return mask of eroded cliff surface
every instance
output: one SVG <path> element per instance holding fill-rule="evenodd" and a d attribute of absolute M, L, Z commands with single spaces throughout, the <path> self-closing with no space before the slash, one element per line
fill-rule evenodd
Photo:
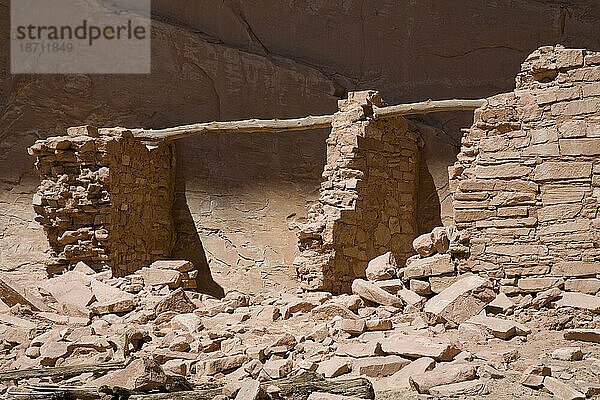
<path fill-rule="evenodd" d="M 9 74 L 8 40 L 0 41 L 0 157 L 0 269 L 38 272 L 49 248 L 41 229 L 33 220 L 31 197 L 39 181 L 25 149 L 39 138 L 63 134 L 68 126 L 83 124 L 155 128 L 202 121 L 236 119 L 249 117 L 280 118 L 334 112 L 337 100 L 349 90 L 376 89 L 391 103 L 446 97 L 482 97 L 511 90 L 521 61 L 535 48 L 544 44 L 562 43 L 571 47 L 600 48 L 600 5 L 593 1 L 535 1 L 509 2 L 431 0 L 391 1 L 256 1 L 159 1 L 154 2 L 152 74 L 147 76 L 120 75 L 14 76 Z M 185 139 L 178 144 L 179 172 L 184 177 L 187 202 L 180 207 L 188 207 L 217 281 L 247 290 L 275 283 L 293 286 L 291 262 L 294 258 L 296 221 L 304 217 L 306 206 L 317 199 L 321 172 L 325 161 L 325 131 L 278 135 L 247 135 Z M 446 113 L 417 120 L 426 142 L 421 176 L 430 180 L 419 210 L 433 221 L 441 208 L 441 220 L 447 222 L 449 214 L 446 165 L 452 164 L 459 147 L 460 128 L 471 125 L 472 113 Z M 0 38 L 8 38 L 8 0 L 0 1 Z M 437 224 L 433 222 L 423 227 L 424 232 Z"/>

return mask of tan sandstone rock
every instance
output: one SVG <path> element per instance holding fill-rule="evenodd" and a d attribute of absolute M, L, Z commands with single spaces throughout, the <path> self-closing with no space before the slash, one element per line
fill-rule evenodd
<path fill-rule="evenodd" d="M 352 284 L 352 292 L 357 295 L 358 295 L 364 299 L 371 301 L 378 304 L 400 308 L 403 306 L 403 301 L 399 298 L 378 287 L 372 283 L 361 279 L 355 279 Z"/>
<path fill-rule="evenodd" d="M 387 252 L 371 260 L 368 264 L 366 270 L 366 276 L 369 281 L 379 281 L 392 278 L 396 275 L 397 268 L 397 264 L 395 258 L 391 252 Z"/>
<path fill-rule="evenodd" d="M 437 295 L 432 298 L 425 304 L 424 311 L 428 318 L 429 322 L 433 324 L 441 321 L 445 322 L 449 322 L 457 325 L 465 321 L 472 316 L 477 314 L 490 302 L 495 298 L 491 283 L 485 279 L 474 275 L 465 277 L 455 283 Z"/>

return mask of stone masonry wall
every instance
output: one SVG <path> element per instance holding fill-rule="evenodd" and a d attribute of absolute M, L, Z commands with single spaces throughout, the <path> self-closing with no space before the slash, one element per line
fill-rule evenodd
<path fill-rule="evenodd" d="M 600 245 L 598 207 L 600 190 L 600 53 L 557 47 L 541 47 L 530 55 L 522 65 L 522 71 L 516 78 L 516 91 L 491 97 L 486 104 L 475 112 L 474 123 L 462 142 L 462 149 L 454 166 L 449 168 L 456 227 L 470 238 L 470 254 L 459 264 L 459 269 L 486 273 L 498 278 L 511 278 L 519 276 L 549 276 L 575 277 L 594 276 L 600 272 Z"/>
<path fill-rule="evenodd" d="M 410 244 L 416 235 L 416 212 L 418 176 L 418 135 L 408 131 L 407 121 L 401 117 L 383 120 L 374 120 L 369 117 L 372 113 L 372 105 L 382 106 L 382 100 L 376 91 L 349 93 L 348 99 L 339 101 L 339 111 L 334 115 L 331 133 L 327 141 L 327 163 L 324 169 L 319 202 L 309 210 L 308 221 L 299 232 L 299 247 L 301 253 L 294 262 L 303 288 L 311 290 L 326 290 L 336 292 L 349 291 L 354 278 L 365 276 L 365 269 L 369 260 L 390 250 L 402 264 L 413 252 Z"/>
<path fill-rule="evenodd" d="M 36 166 L 40 174 L 41 182 L 34 200 L 34 209 L 37 214 L 36 219 L 44 228 L 56 262 L 55 266 L 61 267 L 83 261 L 97 270 L 110 265 L 114 276 L 122 276 L 149 265 L 153 260 L 169 258 L 174 242 L 174 231 L 171 213 L 174 190 L 174 154 L 172 145 L 164 144 L 150 148 L 134 139 L 131 132 L 121 129 L 98 130 L 92 127 L 77 127 L 68 129 L 68 136 L 54 137 L 37 141 L 29 150 L 30 154 L 37 157 Z"/>

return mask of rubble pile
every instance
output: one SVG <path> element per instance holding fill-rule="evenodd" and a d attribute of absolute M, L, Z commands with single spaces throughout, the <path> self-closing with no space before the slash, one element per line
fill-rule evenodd
<path fill-rule="evenodd" d="M 559 398 L 583 398 L 600 390 L 592 377 L 580 383 L 569 370 L 553 362 L 600 366 L 584 345 L 600 342 L 599 298 L 582 292 L 562 291 L 559 286 L 534 288 L 528 287 L 526 295 L 499 293 L 497 283 L 473 274 L 458 274 L 449 253 L 459 237 L 453 228 L 436 228 L 433 233 L 413 241 L 418 254 L 401 267 L 389 252 L 369 261 L 366 279 L 354 279 L 351 294 L 334 295 L 325 292 L 244 294 L 232 291 L 221 300 L 181 288 L 181 282 L 191 263 L 183 261 L 161 261 L 127 277 L 112 277 L 110 271 L 97 273 L 81 262 L 74 269 L 40 283 L 36 296 L 6 281 L 0 287 L 0 298 L 3 302 L 0 315 L 1 371 L 24 371 L 44 367 L 64 367 L 125 361 L 124 368 L 82 373 L 72 377 L 25 378 L 2 387 L 2 391 L 10 393 L 46 384 L 91 387 L 119 387 L 138 393 L 169 389 L 174 379 L 185 378 L 190 385 L 215 388 L 223 398 L 278 398 L 277 382 L 311 371 L 326 378 L 367 377 L 378 390 L 393 390 L 439 397 L 486 394 L 498 379 L 518 378 L 523 390 L 552 392 Z M 532 333 L 532 328 L 520 321 L 531 310 L 588 313 L 588 322 L 563 330 L 565 345 L 549 353 L 525 360 L 519 350 Z M 323 393 L 309 398 L 336 398 Z M 441 288 L 436 282 L 438 278 L 448 279 Z"/>

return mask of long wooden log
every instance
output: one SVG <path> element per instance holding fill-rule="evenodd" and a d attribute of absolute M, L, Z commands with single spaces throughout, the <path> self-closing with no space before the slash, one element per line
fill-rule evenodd
<path fill-rule="evenodd" d="M 7 380 L 15 380 L 31 378 L 37 378 L 55 376 L 71 377 L 90 372 L 106 372 L 112 370 L 125 368 L 127 362 L 111 362 L 107 363 L 94 365 L 84 365 L 60 367 L 53 367 L 18 370 L 4 372 L 0 372 L 0 381 Z"/>
<path fill-rule="evenodd" d="M 255 119 L 235 121 L 201 123 L 157 130 L 146 130 L 138 129 L 132 130 L 133 135 L 143 140 L 152 141 L 181 139 L 186 137 L 205 134 L 216 133 L 223 134 L 234 133 L 270 132 L 272 133 L 325 128 L 331 127 L 332 115 L 323 115 L 321 116 L 308 116 L 303 118 L 289 119 L 277 119 L 263 120 Z"/>
<path fill-rule="evenodd" d="M 474 110 L 482 106 L 486 103 L 486 99 L 476 99 L 472 100 L 462 99 L 451 99 L 449 100 L 429 100 L 422 102 L 394 105 L 396 106 L 378 107 L 373 107 L 374 112 L 373 117 L 378 119 L 403 115 L 420 114 L 448 111 L 457 111 Z"/>
<path fill-rule="evenodd" d="M 323 392 L 364 399 L 374 399 L 375 397 L 373 386 L 368 379 L 362 378 L 356 378 L 341 380 L 326 380 L 321 375 L 311 372 L 306 372 L 297 376 L 264 382 L 260 386 L 265 390 L 270 385 L 275 385 L 280 388 L 280 397 L 287 400 L 306 400 L 311 393 L 316 392 Z M 171 393 L 166 393 L 139 395 L 132 395 L 128 400 L 210 400 L 222 393 L 222 389 L 210 389 L 206 390 L 200 390 Z"/>
<path fill-rule="evenodd" d="M 355 378 L 340 380 L 326 380 L 321 375 L 311 372 L 306 372 L 297 376 L 269 381 L 261 383 L 261 387 L 264 391 L 270 385 L 276 385 L 280 390 L 280 397 L 289 400 L 306 400 L 311 393 L 316 392 L 332 393 L 348 397 L 355 397 L 363 399 L 375 399 L 373 387 L 369 380 L 364 378 Z M 16 396 L 31 396 L 41 398 L 51 394 L 56 398 L 88 400 L 98 400 L 102 397 L 102 393 L 108 394 L 114 399 L 143 400 L 211 400 L 216 396 L 222 394 L 222 388 L 198 388 L 194 390 L 165 393 L 141 394 L 129 391 L 122 388 L 110 388 L 106 387 L 100 388 L 72 387 L 48 385 L 44 386 L 29 386 L 25 388 L 36 391 L 31 393 L 22 392 Z"/>
<path fill-rule="evenodd" d="M 266 120 L 256 119 L 223 122 L 215 121 L 155 130 L 137 129 L 132 130 L 133 135 L 143 141 L 152 142 L 167 140 L 174 140 L 197 135 L 216 133 L 220 134 L 237 133 L 268 133 L 289 132 L 325 128 L 330 128 L 333 115 L 322 115 L 320 116 L 310 116 L 292 119 L 270 119 Z M 423 102 L 411 103 L 382 107 L 373 107 L 374 113 L 372 118 L 379 119 L 404 115 L 419 114 L 448 111 L 456 111 L 473 110 L 485 104 L 485 99 L 470 100 L 466 99 L 453 99 L 449 100 L 428 100 Z"/>

